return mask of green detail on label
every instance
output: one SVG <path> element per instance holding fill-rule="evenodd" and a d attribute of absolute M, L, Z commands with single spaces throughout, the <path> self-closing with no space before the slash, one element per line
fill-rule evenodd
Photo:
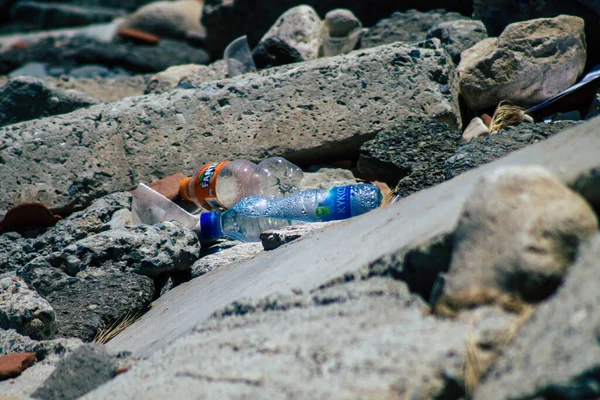
<path fill-rule="evenodd" d="M 325 217 L 330 215 L 331 213 L 331 208 L 328 206 L 321 206 L 316 208 L 316 216 L 319 217 Z"/>

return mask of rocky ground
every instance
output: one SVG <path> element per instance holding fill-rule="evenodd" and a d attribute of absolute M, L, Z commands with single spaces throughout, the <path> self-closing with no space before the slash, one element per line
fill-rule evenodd
<path fill-rule="evenodd" d="M 599 63 L 600 2 L 592 1 L 409 1 L 249 2 L 245 0 L 181 0 L 170 2 L 69 0 L 62 2 L 0 0 L 0 397 L 14 399 L 255 398 L 600 399 L 600 298 L 598 294 L 600 185 L 600 79 L 593 79 L 545 107 L 535 107 L 579 82 Z M 131 190 L 143 181 L 188 208 L 168 187 L 206 163 L 226 159 L 258 160 L 281 155 L 305 170 L 301 188 L 324 188 L 366 181 L 376 182 L 397 201 L 350 220 L 294 226 L 262 233 L 259 243 L 242 243 L 225 238 L 208 241 L 176 221 L 134 225 Z M 234 61 L 226 45 L 246 34 L 256 71 Z"/>

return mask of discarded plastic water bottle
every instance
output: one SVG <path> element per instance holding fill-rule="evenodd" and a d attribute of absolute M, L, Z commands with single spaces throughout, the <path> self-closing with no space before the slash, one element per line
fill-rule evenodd
<path fill-rule="evenodd" d="M 279 228 L 301 222 L 321 222 L 345 219 L 365 213 L 378 207 L 382 200 L 382 195 L 378 187 L 372 184 L 360 184 L 355 185 L 336 187 L 329 189 L 319 189 L 307 190 L 279 199 L 271 199 L 255 196 L 247 197 L 230 209 L 224 212 L 208 212 L 200 215 L 200 234 L 205 239 L 217 238 L 223 236 L 228 236 L 241 241 L 260 241 L 259 235 L 266 230 Z"/>
<path fill-rule="evenodd" d="M 221 208 L 230 208 L 246 197 L 254 195 L 269 198 L 280 198 L 296 191 L 299 184 L 303 177 L 303 172 L 299 167 L 280 157 L 272 157 L 262 161 L 258 165 L 246 160 L 225 161 L 206 164 L 191 177 L 181 181 L 179 193 L 184 199 L 191 201 L 208 210 L 213 210 Z"/>

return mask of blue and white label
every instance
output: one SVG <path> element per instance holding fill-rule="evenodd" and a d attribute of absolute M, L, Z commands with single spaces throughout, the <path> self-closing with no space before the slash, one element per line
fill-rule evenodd
<path fill-rule="evenodd" d="M 338 187 L 332 188 L 324 202 L 320 203 L 316 209 L 316 216 L 320 218 L 324 222 L 336 220 L 346 219 L 352 216 L 350 201 L 351 186 L 342 186 Z"/>

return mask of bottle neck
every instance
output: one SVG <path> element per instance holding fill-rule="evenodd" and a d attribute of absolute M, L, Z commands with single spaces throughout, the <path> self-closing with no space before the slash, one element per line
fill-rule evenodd
<path fill-rule="evenodd" d="M 221 213 L 213 212 L 205 212 L 200 215 L 200 233 L 203 239 L 214 239 L 219 238 L 223 236 L 221 224 Z"/>

